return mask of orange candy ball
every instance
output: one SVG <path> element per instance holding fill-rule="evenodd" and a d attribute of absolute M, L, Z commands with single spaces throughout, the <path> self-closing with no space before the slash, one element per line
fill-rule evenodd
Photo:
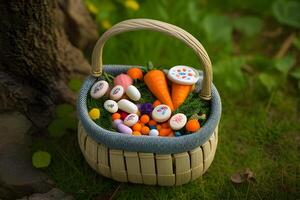
<path fill-rule="evenodd" d="M 149 127 L 145 126 L 143 128 L 142 126 L 141 133 L 144 135 L 148 135 L 150 131 Z"/>
<path fill-rule="evenodd" d="M 143 78 L 143 73 L 141 69 L 139 68 L 134 67 L 136 68 L 131 68 L 127 71 L 127 75 L 128 75 L 133 79 L 137 79 L 142 80 Z"/>
<path fill-rule="evenodd" d="M 162 128 L 169 128 L 169 124 L 166 122 L 162 124 L 161 123 Z"/>
<path fill-rule="evenodd" d="M 162 136 L 166 136 L 171 135 L 169 134 L 173 131 L 169 128 L 161 128 L 159 131 L 159 135 Z"/>
<path fill-rule="evenodd" d="M 189 132 L 195 132 L 199 130 L 200 128 L 200 124 L 197 119 L 192 119 L 188 121 L 186 125 L 186 130 Z"/>
<path fill-rule="evenodd" d="M 155 100 L 152 105 L 154 106 L 152 107 L 155 107 L 161 104 L 161 103 L 159 100 Z"/>
<path fill-rule="evenodd" d="M 140 117 L 140 121 L 145 124 L 147 124 L 149 122 L 150 118 L 148 115 L 145 114 Z"/>
<path fill-rule="evenodd" d="M 137 124 L 133 125 L 133 128 L 132 126 L 133 131 L 137 131 L 140 132 L 142 128 L 142 125 L 139 123 L 135 123 Z"/>
<path fill-rule="evenodd" d="M 154 126 L 158 123 L 154 120 L 150 120 L 148 123 L 149 126 Z"/>
<path fill-rule="evenodd" d="M 121 117 L 122 116 L 118 113 L 114 113 L 113 115 L 112 113 L 112 120 L 120 119 Z"/>
<path fill-rule="evenodd" d="M 136 131 L 134 131 L 132 134 L 132 135 L 137 136 L 143 135 L 140 133 L 142 132 Z"/>

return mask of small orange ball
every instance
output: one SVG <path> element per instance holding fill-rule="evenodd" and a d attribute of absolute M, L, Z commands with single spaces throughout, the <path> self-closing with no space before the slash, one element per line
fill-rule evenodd
<path fill-rule="evenodd" d="M 141 133 L 144 135 L 148 135 L 150 131 L 149 127 L 145 126 L 143 128 L 142 126 Z"/>
<path fill-rule="evenodd" d="M 139 123 L 135 123 L 137 124 L 133 125 L 132 129 L 134 130 L 132 131 L 139 131 L 137 132 L 141 131 L 142 127 L 143 126 Z"/>
<path fill-rule="evenodd" d="M 155 107 L 161 104 L 161 103 L 159 100 L 155 100 L 152 105 L 154 106 L 152 107 Z"/>
<path fill-rule="evenodd" d="M 117 113 L 113 113 L 115 114 L 112 114 L 112 120 L 120 119 L 121 118 L 121 114 Z"/>
<path fill-rule="evenodd" d="M 128 75 L 133 79 L 137 79 L 142 80 L 143 78 L 143 73 L 141 69 L 139 68 L 133 67 L 135 68 L 130 68 L 127 72 Z"/>
<path fill-rule="evenodd" d="M 148 123 L 149 126 L 154 126 L 158 123 L 154 120 L 150 120 Z"/>
<path fill-rule="evenodd" d="M 132 135 L 137 136 L 143 135 L 140 133 L 142 132 L 136 131 L 134 131 L 132 134 Z"/>
<path fill-rule="evenodd" d="M 158 123 L 156 127 L 157 129 L 158 130 L 159 130 L 163 127 L 159 124 Z"/>
<path fill-rule="evenodd" d="M 169 128 L 169 124 L 166 122 L 161 125 L 163 129 L 164 128 Z"/>
<path fill-rule="evenodd" d="M 167 136 L 173 131 L 169 128 L 161 128 L 159 131 L 159 135 L 162 136 Z"/>
<path fill-rule="evenodd" d="M 140 117 L 140 121 L 145 124 L 147 124 L 149 122 L 150 118 L 148 115 L 145 114 Z"/>
<path fill-rule="evenodd" d="M 200 124 L 197 119 L 192 119 L 188 121 L 186 125 L 186 130 L 189 132 L 195 132 L 200 129 Z"/>

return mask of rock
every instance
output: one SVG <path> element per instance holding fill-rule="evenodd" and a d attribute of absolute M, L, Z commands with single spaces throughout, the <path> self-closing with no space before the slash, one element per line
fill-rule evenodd
<path fill-rule="evenodd" d="M 116 101 L 118 100 L 123 96 L 124 92 L 124 88 L 120 85 L 117 85 L 113 87 L 110 93 L 110 97 L 111 99 Z"/>
<path fill-rule="evenodd" d="M 108 90 L 109 86 L 108 82 L 107 82 L 103 80 L 102 80 L 100 81 L 99 81 L 95 83 L 94 84 L 91 89 L 90 92 L 91 97 L 95 99 L 98 99 L 105 95 Z"/>
<path fill-rule="evenodd" d="M 173 116 L 171 118 L 169 122 L 170 126 L 173 130 L 179 130 L 184 127 L 187 122 L 187 117 L 182 113 L 178 113 Z"/>
<path fill-rule="evenodd" d="M 136 114 L 129 114 L 124 120 L 124 124 L 130 127 L 137 123 L 139 119 L 138 115 Z"/>
<path fill-rule="evenodd" d="M 164 122 L 166 121 L 170 118 L 171 114 L 171 110 L 169 106 L 162 104 L 157 106 L 156 106 L 152 112 L 152 117 L 155 121 L 160 122 Z"/>
<path fill-rule="evenodd" d="M 113 100 L 106 100 L 104 103 L 104 107 L 108 112 L 113 113 L 117 112 L 118 110 L 118 104 Z"/>
<path fill-rule="evenodd" d="M 168 72 L 168 79 L 175 83 L 183 85 L 192 85 L 196 83 L 199 79 L 199 75 L 198 71 L 193 68 L 187 66 L 183 66 L 179 65 L 180 66 L 175 66 L 171 68 Z"/>
<path fill-rule="evenodd" d="M 12 113 L 4 113 L 0 114 L 0 175 L 0 198 L 9 199 L 15 199 L 23 196 L 30 193 L 35 192 L 44 192 L 48 191 L 51 187 L 47 181 L 48 177 L 42 172 L 32 167 L 31 160 L 31 154 L 29 150 L 30 138 L 26 134 L 32 125 L 30 121 L 23 115 L 17 112 Z"/>
<path fill-rule="evenodd" d="M 41 194 L 42 193 L 38 193 L 32 194 L 32 195 L 28 197 L 24 197 L 21 199 L 19 200 L 73 200 L 74 198 L 70 195 L 65 194 L 65 193 L 57 188 L 54 188 L 49 191 L 45 193 Z"/>

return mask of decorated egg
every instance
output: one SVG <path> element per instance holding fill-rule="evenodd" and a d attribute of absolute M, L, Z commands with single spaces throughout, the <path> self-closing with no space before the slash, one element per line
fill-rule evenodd
<path fill-rule="evenodd" d="M 97 99 L 101 98 L 107 91 L 109 87 L 109 86 L 108 82 L 107 82 L 103 80 L 96 82 L 92 87 L 90 91 L 90 94 L 92 98 Z"/>
<path fill-rule="evenodd" d="M 132 129 L 129 127 L 121 123 L 122 124 L 118 124 L 117 128 L 120 133 L 128 134 L 132 134 Z"/>
<path fill-rule="evenodd" d="M 126 74 L 121 74 L 117 76 L 114 79 L 114 85 L 121 85 L 124 89 L 126 91 L 128 87 L 129 86 L 133 84 L 133 79 L 129 76 Z"/>
<path fill-rule="evenodd" d="M 117 119 L 113 121 L 113 127 L 116 128 L 117 128 L 118 125 L 123 123 L 123 120 L 119 119 Z"/>
<path fill-rule="evenodd" d="M 118 110 L 118 105 L 115 101 L 111 100 L 106 100 L 104 103 L 104 107 L 108 112 L 113 113 L 117 112 Z"/>
<path fill-rule="evenodd" d="M 149 133 L 149 136 L 158 136 L 159 135 L 159 131 L 156 129 L 151 129 Z"/>
<path fill-rule="evenodd" d="M 137 123 L 139 119 L 138 115 L 136 114 L 131 114 L 127 115 L 127 116 L 124 120 L 124 124 L 130 127 Z"/>
<path fill-rule="evenodd" d="M 126 99 L 120 99 L 122 100 L 118 101 L 118 105 L 119 109 L 124 111 L 128 113 L 137 113 L 138 111 L 138 109 L 136 105 L 130 101 Z"/>
<path fill-rule="evenodd" d="M 126 91 L 126 95 L 131 99 L 134 101 L 138 101 L 141 97 L 141 95 L 139 91 L 135 86 L 131 85 L 129 86 L 128 87 Z"/>
<path fill-rule="evenodd" d="M 179 65 L 171 68 L 168 72 L 168 79 L 175 83 L 183 85 L 192 85 L 196 83 L 199 79 L 200 77 L 198 71 L 193 68 L 187 66 Z"/>
<path fill-rule="evenodd" d="M 187 117 L 183 114 L 182 113 L 178 113 L 173 116 L 171 118 L 169 122 L 170 126 L 173 130 L 179 130 L 184 127 L 187 121 Z"/>
<path fill-rule="evenodd" d="M 170 117 L 171 115 L 171 111 L 170 107 L 164 104 L 162 104 L 157 106 L 156 106 L 152 112 L 152 117 L 155 121 L 159 122 L 163 122 L 167 121 Z"/>
<path fill-rule="evenodd" d="M 118 100 L 123 96 L 124 92 L 124 88 L 120 85 L 117 85 L 113 87 L 110 93 L 110 97 L 111 99 L 116 101 Z"/>

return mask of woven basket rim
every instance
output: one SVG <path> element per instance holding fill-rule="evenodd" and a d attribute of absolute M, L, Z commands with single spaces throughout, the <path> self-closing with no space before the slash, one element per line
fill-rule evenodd
<path fill-rule="evenodd" d="M 219 122 L 221 115 L 221 99 L 215 86 L 213 84 L 212 88 L 211 111 L 209 117 L 203 127 L 198 131 L 194 133 L 179 137 L 162 137 L 140 136 L 136 137 L 131 135 L 121 134 L 114 131 L 106 130 L 98 125 L 89 117 L 86 102 L 89 89 L 98 78 L 89 75 L 82 85 L 78 98 L 77 107 L 78 115 L 79 119 L 87 133 L 90 136 L 96 141 L 105 145 L 109 148 L 125 150 L 127 151 L 155 153 L 179 153 L 191 150 L 205 143 L 213 133 Z M 104 71 L 115 75 L 125 72 L 134 65 L 104 65 Z"/>

